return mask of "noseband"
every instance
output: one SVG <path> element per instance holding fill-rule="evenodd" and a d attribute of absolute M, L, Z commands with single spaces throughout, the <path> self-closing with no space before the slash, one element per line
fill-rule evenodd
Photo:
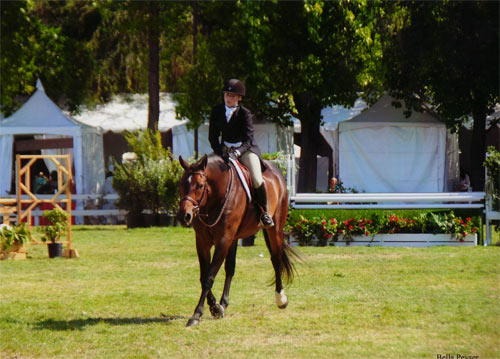
<path fill-rule="evenodd" d="M 226 206 L 228 195 L 231 189 L 233 180 L 233 170 L 231 165 L 230 168 L 230 179 L 225 193 L 223 205 L 217 218 L 214 223 L 210 224 L 206 223 L 201 217 L 203 216 L 208 217 L 208 214 L 200 214 L 200 208 L 203 204 L 203 201 L 207 192 L 207 180 L 205 182 L 203 190 L 202 195 L 199 201 L 196 200 L 189 196 L 184 196 L 180 201 L 181 203 L 185 201 L 191 202 L 194 206 L 193 213 L 193 217 L 199 216 L 198 218 L 202 224 L 208 227 L 214 227 L 218 223 L 221 218 Z M 197 171 L 192 174 L 198 174 L 207 178 L 206 172 L 202 171 Z"/>

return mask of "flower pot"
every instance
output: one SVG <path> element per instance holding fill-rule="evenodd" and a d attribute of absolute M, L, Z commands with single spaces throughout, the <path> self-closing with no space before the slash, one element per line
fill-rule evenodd
<path fill-rule="evenodd" d="M 428 233 L 416 234 L 408 234 L 400 233 L 398 234 L 378 234 L 374 236 L 369 236 L 357 235 L 353 236 L 351 241 L 347 241 L 342 235 L 338 237 L 337 241 L 333 242 L 333 241 L 328 242 L 328 245 L 333 246 L 375 246 L 398 247 L 419 247 L 442 246 L 477 246 L 477 234 L 469 234 L 462 240 L 457 240 L 450 234 L 432 234 Z M 305 245 L 298 240 L 298 238 L 291 236 L 291 245 Z M 317 238 L 312 238 L 307 245 L 311 246 L 320 244 Z"/>
<path fill-rule="evenodd" d="M 163 213 L 161 213 L 157 215 L 157 225 L 162 227 L 171 226 L 172 224 L 172 218 L 169 214 Z"/>
<path fill-rule="evenodd" d="M 16 243 L 10 247 L 6 249 L 2 249 L 0 252 L 0 260 L 13 259 L 13 260 L 26 259 L 27 257 L 27 252 L 26 248 L 23 244 L 19 243 Z"/>
<path fill-rule="evenodd" d="M 51 242 L 46 246 L 48 246 L 48 250 L 49 258 L 63 257 L 62 256 L 62 251 L 63 247 L 62 243 L 58 242 L 53 243 Z"/>
<path fill-rule="evenodd" d="M 127 228 L 131 228 L 142 227 L 141 222 L 142 224 L 142 215 L 137 213 L 127 213 L 126 219 L 127 223 Z"/>

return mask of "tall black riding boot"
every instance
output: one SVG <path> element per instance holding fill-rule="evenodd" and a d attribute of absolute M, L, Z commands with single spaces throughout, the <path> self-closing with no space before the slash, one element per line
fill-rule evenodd
<path fill-rule="evenodd" d="M 260 187 L 255 189 L 256 200 L 257 204 L 261 207 L 262 211 L 261 216 L 261 220 L 263 224 L 264 228 L 269 228 L 274 226 L 274 223 L 271 217 L 267 211 L 267 195 L 266 190 L 264 182 Z"/>

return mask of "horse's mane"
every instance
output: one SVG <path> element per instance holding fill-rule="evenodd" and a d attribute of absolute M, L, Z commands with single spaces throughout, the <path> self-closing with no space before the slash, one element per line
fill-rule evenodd
<path fill-rule="evenodd" d="M 228 172 L 230 168 L 223 160 L 220 156 L 214 154 L 210 154 L 208 157 L 207 168 L 210 172 L 217 173 L 223 173 Z"/>

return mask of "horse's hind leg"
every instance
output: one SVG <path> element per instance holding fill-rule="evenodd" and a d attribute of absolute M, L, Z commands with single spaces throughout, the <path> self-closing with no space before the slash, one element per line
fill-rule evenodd
<path fill-rule="evenodd" d="M 282 280 L 282 274 L 284 270 L 283 265 L 282 256 L 284 252 L 282 237 L 281 242 L 275 227 L 271 227 L 273 228 L 263 230 L 264 235 L 266 244 L 271 255 L 271 260 L 275 273 L 275 298 L 277 306 L 281 309 L 285 309 L 288 304 L 288 299 L 284 292 Z"/>
<path fill-rule="evenodd" d="M 225 262 L 225 272 L 226 274 L 224 288 L 220 303 L 224 311 L 228 307 L 229 303 L 229 295 L 231 283 L 235 272 L 236 259 L 237 247 L 238 243 L 235 239 L 229 249 Z"/>

